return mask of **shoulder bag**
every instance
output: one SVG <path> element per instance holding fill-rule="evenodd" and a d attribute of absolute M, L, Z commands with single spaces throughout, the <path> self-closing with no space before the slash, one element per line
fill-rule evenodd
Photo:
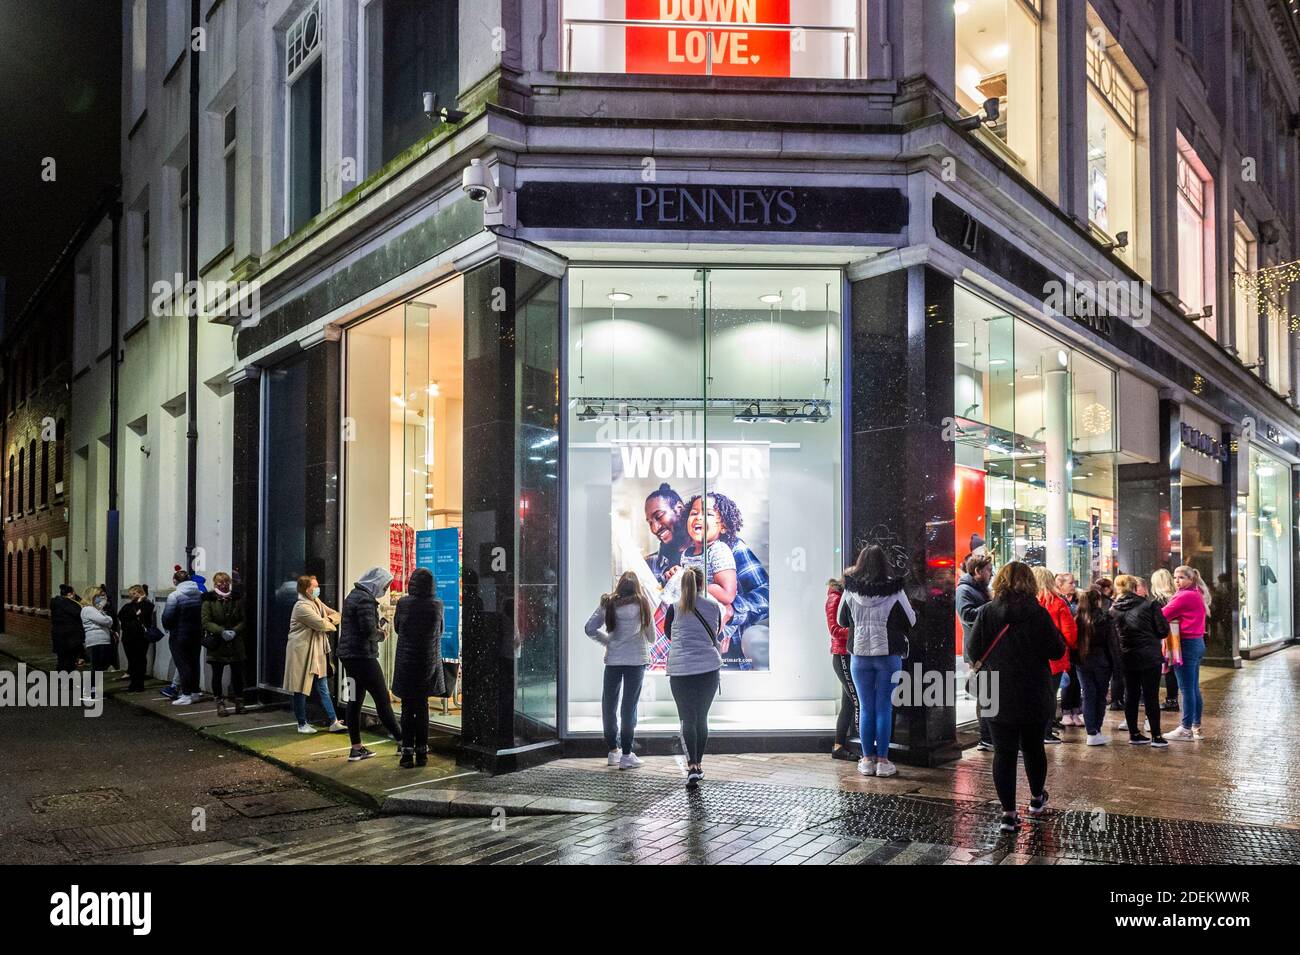
<path fill-rule="evenodd" d="M 977 675 L 981 672 L 993 650 L 1009 628 L 1010 624 L 1005 624 L 996 636 L 979 660 L 972 663 L 966 682 L 965 688 L 968 695 L 974 698 L 978 699 L 974 686 Z"/>

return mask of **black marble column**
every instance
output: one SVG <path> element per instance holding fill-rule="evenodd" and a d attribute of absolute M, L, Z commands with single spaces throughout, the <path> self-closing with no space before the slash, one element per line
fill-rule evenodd
<path fill-rule="evenodd" d="M 1292 501 L 1291 506 L 1291 525 L 1293 541 L 1292 600 L 1293 604 L 1292 613 L 1291 643 L 1300 642 L 1300 470 L 1292 466 L 1291 471 Z M 1247 451 L 1243 446 L 1242 452 Z"/>
<path fill-rule="evenodd" d="M 257 682 L 260 642 L 257 635 L 259 518 L 260 482 L 260 431 L 261 383 L 259 370 L 253 368 L 248 376 L 238 381 L 233 388 L 233 407 L 232 490 L 231 518 L 232 558 L 231 571 L 238 589 L 242 590 L 245 610 L 253 625 L 247 628 L 244 637 L 247 654 L 245 686 L 254 686 Z"/>
<path fill-rule="evenodd" d="M 462 751 L 466 762 L 496 773 L 559 754 L 558 707 L 560 681 L 559 582 L 560 449 L 559 444 L 559 281 L 512 261 L 499 258 L 464 275 L 465 313 L 463 604 L 463 689 Z"/>
<path fill-rule="evenodd" d="M 1159 436 L 1158 461 L 1151 463 L 1125 464 L 1118 467 L 1117 501 L 1119 528 L 1119 572 L 1148 577 L 1153 569 L 1163 567 L 1171 570 L 1181 562 L 1182 504 L 1181 481 L 1181 410 L 1177 402 L 1161 397 L 1159 412 Z"/>
<path fill-rule="evenodd" d="M 919 616 L 904 669 L 914 675 L 940 674 L 949 680 L 955 669 L 954 562 L 954 444 L 944 437 L 953 412 L 953 280 L 924 265 L 855 282 L 852 288 L 851 490 L 849 503 L 852 538 L 847 549 L 853 556 L 863 544 L 880 543 L 894 558 L 897 571 L 908 576 L 908 594 Z M 898 761 L 913 765 L 935 765 L 957 758 L 955 701 L 947 698 L 938 706 L 909 705 L 896 708 L 893 754 Z"/>
<path fill-rule="evenodd" d="M 1222 446 L 1227 449 L 1227 458 L 1221 462 L 1221 486 L 1196 489 L 1214 500 L 1223 543 L 1213 578 L 1205 580 L 1212 590 L 1211 613 L 1207 622 L 1206 653 L 1202 663 L 1207 666 L 1238 667 L 1242 665 L 1238 624 L 1238 557 L 1245 542 L 1238 539 L 1237 526 L 1237 504 L 1239 491 L 1239 454 L 1249 450 L 1240 446 L 1230 427 L 1222 430 Z M 1219 580 L 1220 573 L 1227 576 L 1226 583 Z"/>

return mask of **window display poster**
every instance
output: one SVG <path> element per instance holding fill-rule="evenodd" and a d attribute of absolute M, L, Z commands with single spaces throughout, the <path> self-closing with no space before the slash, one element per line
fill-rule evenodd
<path fill-rule="evenodd" d="M 651 650 L 651 670 L 664 670 L 670 644 L 662 633 L 665 613 L 680 595 L 682 568 L 696 566 L 703 570 L 711 593 L 723 607 L 723 624 L 718 637 L 725 670 L 766 671 L 770 668 L 769 506 L 770 448 L 767 443 L 711 441 L 704 443 L 617 443 L 611 452 L 611 536 L 614 579 L 632 569 L 657 605 L 660 636 Z M 707 485 L 707 503 L 700 495 Z"/>
<path fill-rule="evenodd" d="M 745 24 L 790 24 L 790 0 L 626 0 L 626 18 L 667 22 L 680 22 L 680 27 L 627 27 L 625 33 L 626 69 L 628 73 L 703 75 L 708 72 L 711 58 L 713 75 L 746 76 L 789 76 L 791 69 L 791 31 L 746 29 Z M 736 25 L 726 29 L 699 27 L 700 22 Z"/>
<path fill-rule="evenodd" d="M 441 654 L 444 661 L 459 661 L 459 622 L 461 529 L 457 528 L 436 529 L 417 531 L 415 535 L 416 565 L 430 570 L 435 580 L 435 595 L 442 601 L 444 610 L 444 629 L 441 646 Z"/>

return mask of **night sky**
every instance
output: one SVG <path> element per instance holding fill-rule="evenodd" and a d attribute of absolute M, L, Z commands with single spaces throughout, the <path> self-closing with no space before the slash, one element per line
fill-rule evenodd
<path fill-rule="evenodd" d="M 121 0 L 0 0 L 0 274 L 6 277 L 7 316 L 15 317 L 95 202 L 118 179 L 120 159 Z M 40 177 L 45 156 L 56 159 L 56 181 L 46 182 Z"/>

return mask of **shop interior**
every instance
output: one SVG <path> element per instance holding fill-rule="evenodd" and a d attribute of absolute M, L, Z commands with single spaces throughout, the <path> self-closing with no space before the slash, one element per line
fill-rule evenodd
<path fill-rule="evenodd" d="M 460 532 L 462 524 L 463 342 L 463 282 L 458 278 L 430 288 L 348 328 L 345 335 L 344 460 L 344 593 L 367 568 L 383 565 L 394 574 L 394 582 L 380 608 L 388 622 L 414 568 L 423 567 L 434 573 L 437 596 L 444 602 L 445 626 L 442 649 L 450 696 L 430 700 L 431 722 L 453 729 L 460 729 L 459 631 Z M 396 640 L 382 642 L 379 661 L 390 681 Z"/>

